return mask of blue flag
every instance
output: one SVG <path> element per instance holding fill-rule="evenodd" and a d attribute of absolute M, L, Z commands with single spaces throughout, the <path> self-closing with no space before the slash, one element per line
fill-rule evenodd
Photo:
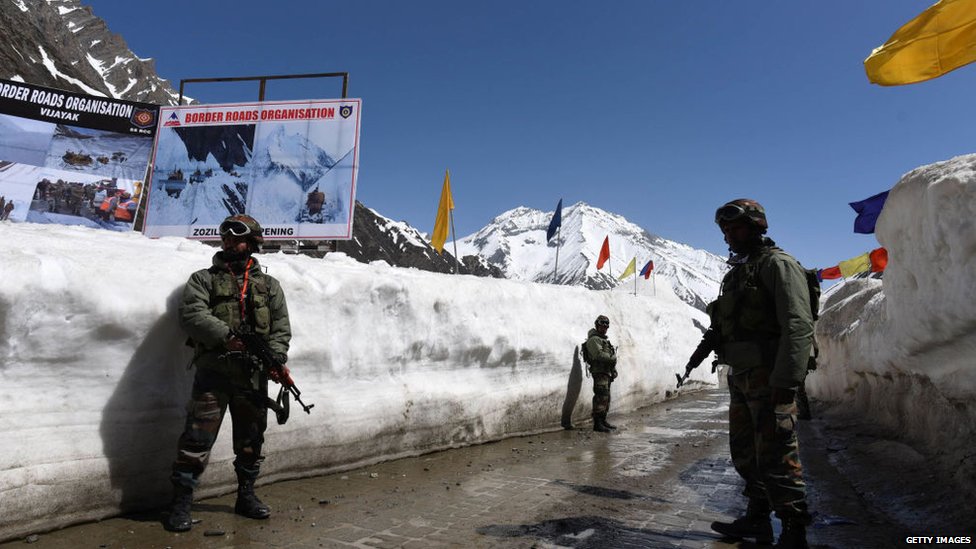
<path fill-rule="evenodd" d="M 881 212 L 890 191 L 886 191 L 875 195 L 862 201 L 849 203 L 850 205 L 858 214 L 854 222 L 854 233 L 869 234 L 874 233 L 877 220 Z"/>
<path fill-rule="evenodd" d="M 561 221 L 562 199 L 560 199 L 557 206 L 549 225 L 547 232 L 547 243 L 552 240 L 558 229 L 561 225 Z"/>
<path fill-rule="evenodd" d="M 652 259 L 644 266 L 640 272 L 640 276 L 642 276 L 646 279 L 648 279 L 654 268 L 654 264 Z"/>

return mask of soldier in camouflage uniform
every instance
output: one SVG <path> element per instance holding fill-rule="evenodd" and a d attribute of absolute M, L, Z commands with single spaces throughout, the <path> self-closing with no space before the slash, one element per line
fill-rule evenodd
<path fill-rule="evenodd" d="M 606 422 L 610 401 L 610 385 L 617 376 L 616 365 L 617 359 L 614 346 L 610 343 L 607 334 L 610 323 L 606 316 L 600 315 L 596 319 L 594 328 L 589 329 L 587 340 L 585 344 L 589 370 L 593 378 L 593 386 L 594 394 L 592 403 L 593 413 L 593 430 L 600 432 L 609 432 L 617 427 Z"/>
<path fill-rule="evenodd" d="M 263 519 L 270 517 L 270 509 L 254 495 L 254 484 L 264 458 L 261 453 L 267 421 L 268 400 L 267 395 L 268 375 L 254 362 L 235 332 L 245 324 L 265 338 L 280 364 L 286 364 L 291 333 L 284 293 L 277 280 L 263 273 L 254 254 L 263 242 L 262 229 L 256 220 L 245 215 L 227 217 L 220 226 L 223 249 L 214 255 L 212 267 L 192 273 L 185 287 L 179 312 L 181 325 L 194 343 L 196 373 L 184 431 L 179 441 L 171 478 L 174 488 L 174 497 L 170 513 L 164 524 L 170 531 L 185 531 L 191 528 L 190 508 L 194 489 L 207 464 L 225 412 L 229 407 L 232 418 L 234 465 L 238 480 L 238 488 L 235 512 L 248 518 Z"/>
<path fill-rule="evenodd" d="M 764 235 L 768 227 L 764 210 L 755 200 L 737 199 L 717 209 L 715 221 L 721 229 L 732 253 L 728 263 L 733 266 L 723 279 L 719 297 L 710 307 L 712 326 L 720 335 L 718 354 L 721 361 L 731 366 L 728 382 L 731 397 L 729 415 L 730 447 L 733 464 L 746 483 L 744 494 L 749 500 L 746 515 L 730 523 L 714 522 L 711 529 L 732 538 L 753 538 L 759 543 L 771 544 L 773 537 L 769 511 L 774 510 L 783 523 L 783 530 L 776 547 L 806 547 L 805 528 L 810 522 L 795 430 L 797 416 L 796 389 L 803 384 L 813 343 L 813 320 L 805 272 L 798 262 Z"/>

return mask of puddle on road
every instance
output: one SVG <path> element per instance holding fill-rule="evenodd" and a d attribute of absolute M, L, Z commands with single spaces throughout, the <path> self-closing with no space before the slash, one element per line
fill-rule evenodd
<path fill-rule="evenodd" d="M 675 429 L 665 427 L 649 426 L 641 428 L 641 432 L 645 434 L 650 434 L 674 438 L 687 436 L 689 432 L 687 430 Z"/>

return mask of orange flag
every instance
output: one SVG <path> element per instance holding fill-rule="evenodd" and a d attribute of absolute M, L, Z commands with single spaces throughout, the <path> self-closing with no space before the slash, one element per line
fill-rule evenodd
<path fill-rule="evenodd" d="M 869 256 L 871 265 L 870 270 L 872 272 L 883 272 L 888 264 L 888 255 L 886 250 L 883 246 L 870 252 Z"/>
<path fill-rule="evenodd" d="M 605 262 L 610 259 L 609 238 L 608 235 L 604 241 L 601 249 L 597 264 L 597 270 L 601 270 Z"/>
<path fill-rule="evenodd" d="M 823 280 L 829 280 L 838 279 L 842 277 L 840 269 L 837 265 L 829 268 L 821 269 L 819 277 Z"/>

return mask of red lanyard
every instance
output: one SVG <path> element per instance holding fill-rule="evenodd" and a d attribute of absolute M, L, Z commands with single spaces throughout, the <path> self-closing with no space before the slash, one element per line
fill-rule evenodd
<path fill-rule="evenodd" d="M 245 324 L 246 318 L 246 298 L 249 281 L 249 273 L 250 269 L 253 264 L 253 258 L 249 258 L 244 271 L 244 280 L 239 292 L 239 305 L 241 321 L 241 325 Z M 236 273 L 235 275 L 228 264 L 228 270 L 232 276 L 235 286 L 237 286 L 237 280 Z"/>

